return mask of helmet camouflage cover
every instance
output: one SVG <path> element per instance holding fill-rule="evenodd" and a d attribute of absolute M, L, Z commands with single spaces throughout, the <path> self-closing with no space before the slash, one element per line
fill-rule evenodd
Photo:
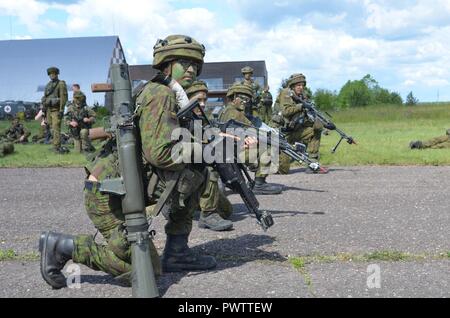
<path fill-rule="evenodd" d="M 199 92 L 203 92 L 208 93 L 208 89 L 207 84 L 203 81 L 197 81 L 193 83 L 191 87 L 190 87 L 186 90 L 186 94 L 190 97 L 194 95 Z"/>
<path fill-rule="evenodd" d="M 305 87 L 306 85 L 306 78 L 303 74 L 299 73 L 300 74 L 294 74 L 289 77 L 288 82 L 288 87 L 291 87 L 299 83 L 304 83 Z"/>
<path fill-rule="evenodd" d="M 73 95 L 73 99 L 78 101 L 85 102 L 86 100 L 86 96 L 81 92 L 74 92 Z"/>
<path fill-rule="evenodd" d="M 253 90 L 251 86 L 246 84 L 236 83 L 229 88 L 229 89 L 227 93 L 227 97 L 231 97 L 236 94 L 243 94 L 247 95 L 251 98 L 255 97 L 254 96 Z"/>
<path fill-rule="evenodd" d="M 154 53 L 153 68 L 161 70 L 161 67 L 166 63 L 178 59 L 189 59 L 199 63 L 199 67 L 197 75 L 200 75 L 203 63 L 203 59 L 205 55 L 205 47 L 194 39 L 188 36 L 180 35 L 170 35 L 163 40 L 159 39 L 154 46 Z"/>
<path fill-rule="evenodd" d="M 254 73 L 254 72 L 253 68 L 252 68 L 248 66 L 245 67 L 241 70 L 242 74 Z"/>
<path fill-rule="evenodd" d="M 58 75 L 60 72 L 60 70 L 56 67 L 49 67 L 47 70 L 47 74 L 50 75 L 52 73 L 54 73 Z"/>

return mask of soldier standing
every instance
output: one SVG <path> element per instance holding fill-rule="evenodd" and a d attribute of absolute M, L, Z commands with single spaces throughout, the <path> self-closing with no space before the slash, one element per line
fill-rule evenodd
<path fill-rule="evenodd" d="M 53 151 L 60 154 L 67 153 L 67 150 L 61 147 L 61 125 L 64 114 L 64 109 L 68 99 L 68 95 L 66 83 L 58 78 L 60 72 L 58 68 L 54 67 L 47 68 L 47 73 L 50 78 L 50 82 L 46 85 L 44 97 L 42 97 L 42 103 L 46 109 L 46 116 L 47 122 L 51 129 L 53 138 Z"/>
<path fill-rule="evenodd" d="M 206 172 L 202 165 L 186 164 L 175 161 L 171 154 L 173 148 L 180 144 L 172 140 L 172 131 L 181 127 L 176 114 L 180 106 L 177 101 L 176 89 L 169 86 L 171 78 L 185 89 L 189 88 L 201 72 L 205 52 L 205 48 L 191 37 L 179 35 L 174 35 L 158 41 L 154 47 L 154 56 L 153 67 L 160 71 L 154 79 L 145 85 L 136 98 L 136 104 L 139 108 L 136 114 L 140 134 L 145 167 L 151 169 L 148 193 L 152 201 L 159 188 L 163 191 L 160 198 L 169 195 L 166 200 L 158 200 L 159 205 L 163 204 L 163 213 L 168 220 L 165 229 L 167 237 L 162 259 L 162 271 L 167 272 L 206 270 L 216 267 L 216 260 L 210 256 L 194 254 L 188 246 L 188 238 L 192 228 L 193 215 L 199 203 L 199 195 L 203 193 L 206 179 Z M 69 259 L 97 270 L 101 270 L 115 276 L 131 273 L 131 249 L 126 237 L 120 197 L 101 193 L 99 187 L 105 178 L 114 178 L 120 174 L 117 167 L 118 155 L 117 150 L 110 143 L 110 147 L 104 147 L 97 157 L 86 169 L 88 175 L 85 184 L 85 205 L 89 216 L 98 230 L 108 240 L 106 245 L 97 244 L 92 235 L 81 235 L 74 237 L 69 235 L 46 232 L 40 238 L 41 262 L 41 273 L 46 282 L 55 288 L 63 288 L 66 284 L 65 278 L 61 271 Z M 152 260 L 156 275 L 159 271 L 160 267 L 156 250 L 153 245 Z"/>
<path fill-rule="evenodd" d="M 69 127 L 70 137 L 72 137 L 74 141 L 74 147 L 75 151 L 79 153 L 84 152 L 92 152 L 95 150 L 90 141 L 89 136 L 89 130 L 92 126 L 95 121 L 95 112 L 86 106 L 86 96 L 80 91 L 76 91 L 73 95 L 73 101 L 71 105 L 68 109 L 66 116 L 66 125 Z"/>
<path fill-rule="evenodd" d="M 278 97 L 274 108 L 276 112 L 273 117 L 272 120 L 277 127 L 280 127 L 285 134 L 287 141 L 292 144 L 299 142 L 306 145 L 310 158 L 319 160 L 319 154 L 320 142 L 323 128 L 323 124 L 318 120 L 313 120 L 308 117 L 302 105 L 295 102 L 295 97 L 302 98 L 305 92 L 306 80 L 304 74 L 293 74 L 288 80 L 286 88 L 281 91 Z M 280 165 L 279 174 L 288 174 L 290 167 L 290 158 L 283 154 L 280 154 Z"/>
<path fill-rule="evenodd" d="M 262 89 L 259 83 L 253 79 L 254 69 L 249 66 L 245 66 L 241 71 L 244 77 L 244 80 L 240 82 L 243 84 L 248 85 L 252 88 L 253 92 L 253 96 L 252 113 L 253 116 L 263 119 L 264 115 L 264 109 L 261 108 L 261 101 Z"/>
<path fill-rule="evenodd" d="M 239 83 L 235 83 L 227 92 L 227 97 L 229 102 L 225 107 L 218 119 L 222 122 L 226 122 L 229 120 L 233 119 L 237 121 L 248 125 L 252 125 L 252 122 L 246 117 L 245 110 L 252 103 L 253 93 L 251 86 Z M 258 154 L 258 158 L 248 158 L 250 163 L 255 161 L 257 162 L 256 166 L 249 165 L 252 170 L 256 170 L 255 181 L 255 185 L 253 192 L 260 195 L 269 195 L 280 194 L 283 190 L 281 186 L 267 183 L 266 180 L 269 170 L 270 162 L 267 157 L 269 155 L 266 153 Z M 262 162 L 268 163 L 263 165 Z M 264 158 L 264 160 L 260 159 Z"/>
<path fill-rule="evenodd" d="M 231 217 L 233 210 L 233 206 L 226 196 L 224 192 L 219 189 L 219 174 L 212 167 L 208 167 L 208 181 L 205 190 L 201 196 L 199 204 L 201 212 L 200 211 L 199 227 L 210 229 L 214 231 L 224 231 L 231 230 L 234 224 L 228 219 Z M 206 105 L 208 89 L 206 83 L 202 81 L 196 81 L 186 92 L 190 100 L 197 99 L 204 110 Z"/>

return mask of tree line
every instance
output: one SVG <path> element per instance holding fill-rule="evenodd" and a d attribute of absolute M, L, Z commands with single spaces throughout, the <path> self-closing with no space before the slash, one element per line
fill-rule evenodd
<path fill-rule="evenodd" d="M 378 83 L 369 73 L 360 80 L 348 81 L 338 92 L 325 89 L 318 89 L 313 93 L 307 88 L 307 93 L 314 101 L 319 108 L 324 109 L 334 109 L 356 107 L 362 107 L 372 105 L 388 104 L 399 105 L 415 105 L 419 102 L 417 98 L 416 99 L 411 91 L 404 101 L 399 93 L 391 91 L 380 86 Z"/>

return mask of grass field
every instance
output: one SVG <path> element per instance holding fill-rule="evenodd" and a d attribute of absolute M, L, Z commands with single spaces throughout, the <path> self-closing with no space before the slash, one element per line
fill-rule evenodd
<path fill-rule="evenodd" d="M 446 129 L 450 128 L 450 104 L 422 105 L 413 107 L 383 106 L 371 107 L 347 110 L 332 113 L 335 124 L 356 140 L 358 145 L 349 145 L 343 142 L 336 154 L 331 154 L 331 150 L 338 140 L 338 134 L 333 132 L 328 136 L 323 136 L 321 148 L 322 164 L 335 166 L 362 165 L 450 165 L 450 149 L 434 150 L 411 151 L 408 147 L 410 140 L 424 140 L 445 134 Z M 0 167 L 72 167 L 83 166 L 85 162 L 85 156 L 71 152 L 69 155 L 57 155 L 49 151 L 52 145 L 28 145 L 16 145 L 16 153 L 0 159 Z M 35 134 L 39 128 L 36 122 L 30 122 L 25 124 Z M 0 121 L 0 130 L 6 129 L 10 122 Z"/>

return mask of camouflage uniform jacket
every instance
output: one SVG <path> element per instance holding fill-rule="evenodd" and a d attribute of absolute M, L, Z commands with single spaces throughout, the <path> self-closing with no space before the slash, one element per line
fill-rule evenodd
<path fill-rule="evenodd" d="M 136 104 L 139 108 L 137 114 L 139 118 L 139 127 L 140 131 L 143 155 L 145 160 L 154 167 L 164 170 L 175 171 L 181 171 L 187 166 L 183 163 L 178 163 L 173 160 L 171 155 L 173 147 L 179 142 L 170 140 L 173 130 L 181 127 L 176 115 L 179 108 L 176 102 L 176 97 L 174 92 L 168 87 L 158 83 L 149 82 L 136 98 Z"/>
<path fill-rule="evenodd" d="M 2 135 L 6 137 L 6 138 L 10 140 L 14 140 L 18 139 L 23 136 L 26 138 L 30 136 L 31 132 L 26 129 L 22 124 L 18 123 L 19 124 L 13 125 L 10 128 L 6 129 Z"/>
<path fill-rule="evenodd" d="M 83 129 L 90 129 L 92 126 L 93 122 L 89 123 L 84 123 L 83 119 L 86 118 L 95 118 L 96 114 L 93 110 L 87 107 L 83 106 L 84 107 L 79 107 L 75 104 L 71 104 L 68 109 L 67 113 L 66 114 L 66 125 L 70 127 L 70 123 L 72 120 L 77 121 L 79 125 L 78 128 Z"/>
<path fill-rule="evenodd" d="M 237 107 L 233 103 L 229 103 L 224 109 L 222 112 L 219 117 L 219 121 L 224 122 L 233 119 L 248 125 L 252 125 L 251 121 L 246 117 L 245 112 Z"/>
<path fill-rule="evenodd" d="M 66 104 L 68 100 L 68 96 L 67 87 L 65 81 L 59 80 L 54 81 L 50 81 L 46 86 L 44 95 L 42 98 L 42 102 L 46 108 L 55 109 L 60 110 L 58 111 L 63 112 Z"/>

